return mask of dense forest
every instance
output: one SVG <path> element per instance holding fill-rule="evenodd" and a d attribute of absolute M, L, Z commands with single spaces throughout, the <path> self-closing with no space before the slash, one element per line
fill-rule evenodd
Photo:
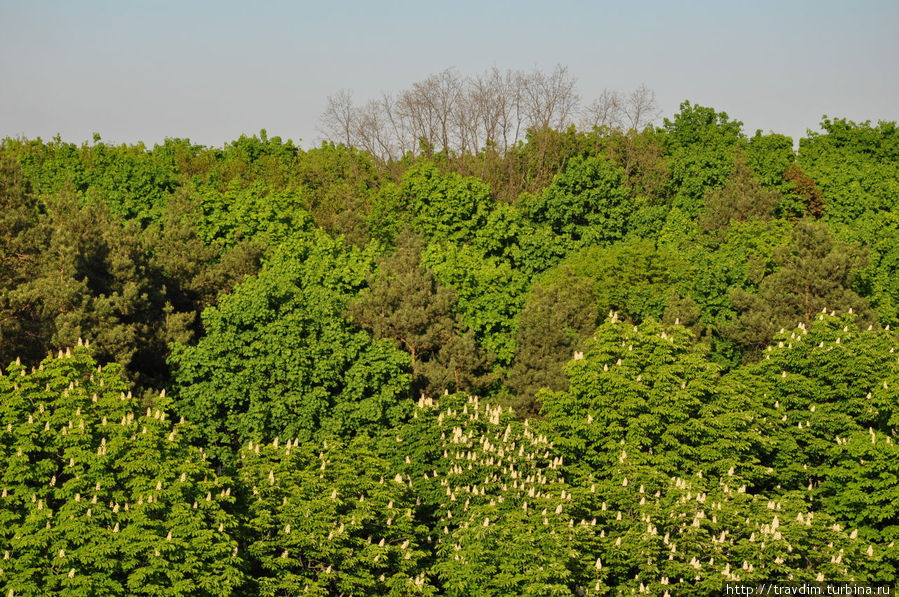
<path fill-rule="evenodd" d="M 322 126 L 333 140 L 308 150 L 262 131 L 214 149 L 173 138 L 153 147 L 7 137 L 0 146 L 0 521 L 0 595 L 24 595 L 714 595 L 728 580 L 843 580 L 896 582 L 899 571 L 899 336 L 890 328 L 899 325 L 899 133 L 894 122 L 860 123 L 829 117 L 799 142 L 779 134 L 748 133 L 726 113 L 684 101 L 677 113 L 657 121 L 651 92 L 609 93 L 583 106 L 564 68 L 550 73 L 490 73 L 473 79 L 442 72 L 397 95 L 356 107 L 346 91 L 330 98 Z"/>

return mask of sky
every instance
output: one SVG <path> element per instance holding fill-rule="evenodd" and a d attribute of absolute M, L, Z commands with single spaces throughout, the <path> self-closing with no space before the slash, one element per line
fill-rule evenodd
<path fill-rule="evenodd" d="M 894 0 L 658 1 L 429 1 L 200 1 L 0 0 L 0 137 L 54 138 L 80 143 L 99 133 L 105 142 L 154 144 L 168 137 L 190 138 L 193 142 L 215 147 L 262 129 L 310 148 L 320 143 L 319 119 L 329 95 L 349 88 L 359 102 L 401 89 L 450 67 L 462 75 L 477 75 L 490 68 L 550 71 L 559 63 L 578 80 L 578 92 L 587 104 L 605 89 L 629 92 L 643 83 L 655 92 L 662 117 L 675 115 L 682 100 L 711 107 L 743 122 L 747 135 L 758 129 L 800 137 L 818 128 L 823 114 L 859 121 L 899 120 L 899 3 Z"/>

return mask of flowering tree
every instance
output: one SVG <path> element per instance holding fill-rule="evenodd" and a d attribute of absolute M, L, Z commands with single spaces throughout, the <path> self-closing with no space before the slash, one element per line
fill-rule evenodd
<path fill-rule="evenodd" d="M 12 364 L 0 381 L 0 461 L 5 463 L 0 479 L 0 590 L 3 594 L 124 595 L 228 595 L 243 583 L 242 563 L 234 533 L 238 523 L 230 512 L 232 502 L 230 480 L 214 475 L 202 451 L 188 446 L 181 438 L 187 423 L 171 421 L 166 411 L 169 402 L 163 395 L 147 406 L 132 396 L 117 364 L 99 368 L 87 349 L 78 348 L 42 362 L 39 368 L 28 373 L 22 365 Z"/>

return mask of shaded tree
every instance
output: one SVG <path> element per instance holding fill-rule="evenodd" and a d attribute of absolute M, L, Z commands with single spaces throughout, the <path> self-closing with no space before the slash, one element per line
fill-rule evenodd
<path fill-rule="evenodd" d="M 737 287 L 731 293 L 731 299 L 741 315 L 724 331 L 729 337 L 746 346 L 756 349 L 763 347 L 779 326 L 796 321 L 810 322 L 814 315 L 823 308 L 844 311 L 849 309 L 868 314 L 868 302 L 851 289 L 856 270 L 864 261 L 863 253 L 833 239 L 825 225 L 802 220 L 794 227 L 790 243 L 778 248 L 775 254 L 778 268 L 760 281 L 757 292 L 749 292 Z"/>
<path fill-rule="evenodd" d="M 781 195 L 776 191 L 763 188 L 753 175 L 745 155 L 739 151 L 735 153 L 734 168 L 723 187 L 708 191 L 705 196 L 705 209 L 699 220 L 700 226 L 708 230 L 719 231 L 726 229 L 733 222 L 743 222 L 752 218 L 765 219 L 770 218 L 772 211 L 781 199 Z"/>
<path fill-rule="evenodd" d="M 537 283 L 529 294 L 524 307 L 518 317 L 515 341 L 516 352 L 508 377 L 507 384 L 512 391 L 515 410 L 521 415 L 535 413 L 541 408 L 535 397 L 541 389 L 560 391 L 567 388 L 567 379 L 562 370 L 563 366 L 581 346 L 584 340 L 596 327 L 598 310 L 593 294 L 593 281 L 574 275 L 569 272 L 548 283 Z"/>
<path fill-rule="evenodd" d="M 456 311 L 457 296 L 454 290 L 438 283 L 421 262 L 422 240 L 407 231 L 399 237 L 396 249 L 382 263 L 376 275 L 369 278 L 369 287 L 361 291 L 358 299 L 350 303 L 349 311 L 360 325 L 371 331 L 375 337 L 391 339 L 411 356 L 414 391 L 433 393 L 444 390 L 483 389 L 491 382 L 489 363 L 483 351 L 474 340 L 473 332 L 459 320 Z"/>

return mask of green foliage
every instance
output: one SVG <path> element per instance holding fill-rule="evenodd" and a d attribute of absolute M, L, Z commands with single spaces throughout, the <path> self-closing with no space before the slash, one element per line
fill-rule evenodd
<path fill-rule="evenodd" d="M 788 192 L 778 207 L 780 214 L 785 217 L 800 217 L 804 215 L 820 218 L 823 212 L 824 198 L 814 181 L 810 178 L 794 163 L 789 166 L 784 173 L 785 188 Z"/>
<path fill-rule="evenodd" d="M 418 526 L 414 512 L 416 505 L 411 489 L 403 482 L 394 479 L 392 469 L 372 451 L 369 440 L 359 439 L 346 444 L 326 441 L 321 444 L 287 442 L 281 445 L 277 439 L 271 444 L 262 445 L 250 443 L 240 451 L 240 478 L 246 489 L 247 519 L 253 541 L 247 550 L 260 595 L 328 595 L 341 594 L 364 595 L 431 595 L 435 593 L 421 565 L 429 546 L 418 545 L 423 532 Z"/>
<path fill-rule="evenodd" d="M 732 147 L 744 138 L 741 121 L 731 120 L 725 112 L 716 112 L 711 108 L 693 105 L 688 101 L 684 101 L 680 106 L 680 111 L 670 120 L 665 117 L 663 128 L 666 134 L 668 143 L 675 148 L 687 148 L 700 145 L 714 144 Z"/>
<path fill-rule="evenodd" d="M 623 171 L 599 156 L 588 158 L 573 157 L 568 163 L 563 173 L 555 177 L 552 183 L 543 193 L 526 195 L 522 204 L 532 222 L 548 224 L 554 233 L 582 244 L 608 244 L 624 237 L 627 230 L 627 218 L 634 207 L 622 185 Z"/>
<path fill-rule="evenodd" d="M 195 437 L 210 445 L 215 454 L 229 462 L 240 445 L 250 441 L 269 441 L 276 436 L 297 437 L 302 441 L 333 435 L 348 437 L 366 429 L 395 424 L 405 416 L 410 377 L 407 371 L 409 359 L 385 341 L 373 341 L 368 334 L 353 327 L 344 315 L 348 296 L 362 287 L 371 269 L 371 257 L 349 249 L 321 232 L 287 240 L 256 278 L 251 278 L 202 314 L 206 334 L 196 346 L 175 345 L 172 357 L 180 413 L 199 423 Z"/>
<path fill-rule="evenodd" d="M 719 595 L 724 581 L 756 582 L 779 578 L 801 581 L 831 580 L 858 581 L 875 578 L 869 571 L 864 542 L 836 526 L 832 517 L 814 510 L 813 502 L 799 492 L 791 492 L 773 499 L 749 490 L 738 473 L 711 476 L 699 471 L 693 474 L 664 476 L 651 468 L 630 464 L 631 452 L 621 451 L 622 459 L 607 478 L 592 484 L 590 497 L 603 503 L 595 509 L 597 534 L 591 547 L 601 579 L 592 589 L 598 594 L 611 591 L 656 594 Z"/>
<path fill-rule="evenodd" d="M 610 310 L 619 310 L 638 321 L 650 317 L 661 318 L 667 305 L 670 293 L 685 289 L 688 265 L 676 249 L 665 245 L 657 246 L 652 241 L 635 239 L 616 244 L 607 248 L 596 246 L 586 248 L 572 254 L 558 266 L 541 277 L 541 281 L 560 283 L 565 278 L 572 275 L 592 282 L 592 298 L 599 313 L 604 313 Z"/>
<path fill-rule="evenodd" d="M 800 140 L 799 162 L 803 170 L 815 180 L 825 199 L 824 216 L 829 222 L 852 223 L 871 213 L 895 210 L 899 200 L 899 135 L 895 122 L 880 122 L 876 127 L 867 122 L 858 124 L 844 119 L 831 119 L 824 117 L 821 126 L 825 133 L 810 133 L 808 138 Z"/>
<path fill-rule="evenodd" d="M 722 186 L 733 169 L 733 149 L 745 142 L 741 121 L 731 120 L 725 112 L 716 113 L 713 109 L 691 104 L 686 101 L 681 104 L 680 112 L 671 120 L 665 119 L 664 124 L 670 156 L 669 160 L 673 193 L 673 205 L 694 218 L 699 212 L 704 194 L 709 190 Z"/>
<path fill-rule="evenodd" d="M 699 265 L 693 268 L 697 300 L 702 301 L 704 314 L 717 315 L 725 304 L 730 305 L 727 289 L 732 286 L 744 288 L 755 288 L 765 275 L 772 273 L 778 267 L 776 252 L 792 234 L 794 226 L 784 220 L 750 220 L 742 223 L 734 222 L 721 238 L 711 237 L 705 239 L 709 246 L 691 249 L 696 252 L 690 256 L 689 261 Z"/>
<path fill-rule="evenodd" d="M 101 142 L 79 147 L 69 143 L 64 143 L 57 137 L 49 144 L 39 140 L 24 142 L 3 141 L 4 150 L 18 157 L 37 194 L 47 195 L 69 190 L 74 191 L 84 203 L 105 204 L 111 214 L 128 219 L 134 219 L 144 225 L 158 218 L 164 208 L 166 200 L 175 187 L 175 174 L 170 167 L 160 163 L 140 144 L 133 146 L 108 146 Z"/>
<path fill-rule="evenodd" d="M 422 240 L 407 233 L 400 236 L 396 250 L 381 265 L 376 277 L 369 277 L 369 288 L 362 290 L 358 299 L 350 304 L 350 311 L 357 322 L 373 333 L 376 338 L 389 338 L 411 355 L 413 375 L 413 393 L 425 391 L 429 393 L 478 389 L 482 390 L 491 384 L 487 359 L 474 340 L 473 332 L 459 321 L 455 310 L 456 296 L 453 290 L 437 283 L 430 272 L 421 266 Z"/>
<path fill-rule="evenodd" d="M 590 471 L 605 471 L 616 463 L 623 445 L 633 453 L 639 464 L 653 466 L 656 471 L 669 475 L 681 474 L 687 463 L 724 465 L 732 446 L 725 448 L 715 445 L 715 439 L 726 441 L 737 434 L 726 432 L 737 430 L 708 429 L 698 416 L 712 402 L 718 369 L 706 359 L 700 347 L 694 345 L 688 332 L 678 327 L 668 331 L 652 320 L 639 327 L 619 322 L 616 313 L 597 332 L 584 352 L 578 352 L 566 370 L 570 388 L 566 392 L 542 393 L 543 415 L 551 423 L 561 455 L 581 469 L 578 474 L 589 477 Z M 728 424 L 735 425 L 739 420 L 738 414 Z"/>
<path fill-rule="evenodd" d="M 0 153 L 0 272 L 4 272 L 0 278 L 0 358 L 0 362 L 7 363 L 15 357 L 17 349 L 21 350 L 25 337 L 35 333 L 36 322 L 20 316 L 12 296 L 19 286 L 28 280 L 34 263 L 39 259 L 42 242 L 42 236 L 36 225 L 38 214 L 37 202 L 31 193 L 20 166 L 5 153 Z"/>
<path fill-rule="evenodd" d="M 309 150 L 299 155 L 297 165 L 297 177 L 302 188 L 305 205 L 318 225 L 333 235 L 344 235 L 348 242 L 361 247 L 370 241 L 367 220 L 372 209 L 373 197 L 382 182 L 369 155 L 350 148 L 323 143 L 321 147 Z"/>
<path fill-rule="evenodd" d="M 759 472 L 759 483 L 790 489 L 806 489 L 820 507 L 848 527 L 858 528 L 860 536 L 868 543 L 889 545 L 887 550 L 878 549 L 879 576 L 893 579 L 899 554 L 893 544 L 899 537 L 899 514 L 895 508 L 897 468 L 895 423 L 899 422 L 896 380 L 899 373 L 896 352 L 899 345 L 894 334 L 884 330 L 875 330 L 850 311 L 837 316 L 820 313 L 808 324 L 800 322 L 797 328 L 780 331 L 765 353 L 765 359 L 731 375 L 734 392 L 763 397 L 758 409 L 761 432 L 767 439 L 760 463 L 771 468 Z"/>
<path fill-rule="evenodd" d="M 730 296 L 740 313 L 738 324 L 731 326 L 728 332 L 731 338 L 743 344 L 757 348 L 764 345 L 778 326 L 799 320 L 809 322 L 815 313 L 822 308 L 854 309 L 858 312 L 867 312 L 867 301 L 851 290 L 854 270 L 863 257 L 842 243 L 835 242 L 824 225 L 801 220 L 794 228 L 791 243 L 778 248 L 774 253 L 779 268 L 760 280 L 757 293 L 751 293 L 735 287 Z"/>
<path fill-rule="evenodd" d="M 876 431 L 896 411 L 895 392 L 887 381 L 879 397 L 862 399 L 862 392 L 887 369 L 890 382 L 896 374 L 895 356 L 885 349 L 896 341 L 881 332 L 861 333 L 848 319 L 842 330 L 830 319 L 809 329 L 802 325 L 787 337 L 782 330 L 777 348 L 765 361 L 722 376 L 680 327 L 665 329 L 652 321 L 636 328 L 612 318 L 600 327 L 587 353 L 579 353 L 568 367 L 570 391 L 542 394 L 544 418 L 540 430 L 553 438 L 572 485 L 590 488 L 601 533 L 593 550 L 601 555 L 606 583 L 619 589 L 657 586 L 661 592 L 685 579 L 698 594 L 715 594 L 722 579 L 747 581 L 792 575 L 798 580 L 893 578 L 895 566 L 893 507 L 887 505 L 895 495 L 892 430 Z M 835 428 L 850 434 L 853 450 L 840 449 L 848 440 L 832 440 Z M 861 506 L 863 491 L 870 492 L 871 507 Z M 877 522 L 864 518 L 877 512 Z M 880 523 L 886 532 L 875 532 Z"/>
<path fill-rule="evenodd" d="M 376 198 L 372 216 L 372 229 L 374 237 L 391 242 L 406 225 L 428 238 L 454 242 L 463 242 L 471 239 L 476 231 L 484 225 L 492 202 L 489 187 L 478 179 L 452 174 L 442 174 L 432 162 L 421 162 L 408 169 L 397 184 L 386 186 Z"/>
<path fill-rule="evenodd" d="M 899 239 L 896 124 L 825 119 L 794 156 L 792 140 L 779 134 L 744 136 L 739 120 L 686 101 L 670 120 L 645 130 L 532 128 L 517 146 L 495 138 L 476 154 L 425 151 L 385 164 L 367 152 L 329 144 L 307 151 L 263 131 L 214 149 L 171 138 L 154 147 L 5 139 L 0 146 L 0 360 L 21 357 L 0 380 L 0 590 L 17 594 L 310 594 L 475 595 L 718 594 L 723 580 L 897 580 L 899 527 L 899 422 L 897 340 L 885 326 L 899 323 Z M 89 337 L 98 363 L 80 348 L 28 372 L 49 350 Z M 169 422 L 170 407 L 193 424 Z M 174 400 L 147 389 L 164 384 Z"/>
<path fill-rule="evenodd" d="M 766 189 L 754 178 L 744 155 L 739 152 L 735 156 L 734 169 L 723 187 L 709 191 L 705 196 L 705 209 L 699 220 L 700 226 L 708 230 L 722 230 L 730 226 L 732 222 L 742 222 L 753 218 L 762 219 L 769 218 L 774 207 L 779 203 L 781 196 L 778 192 Z"/>
<path fill-rule="evenodd" d="M 528 281 L 522 273 L 496 258 L 485 256 L 469 245 L 457 246 L 436 242 L 427 247 L 422 257 L 423 264 L 433 271 L 438 281 L 453 288 L 458 296 L 457 308 L 462 321 L 473 330 L 475 339 L 500 363 L 507 364 L 511 359 L 514 352 L 514 319 L 523 304 Z"/>
<path fill-rule="evenodd" d="M 535 414 L 540 409 L 535 397 L 542 388 L 558 391 L 567 389 L 567 379 L 561 369 L 597 325 L 598 311 L 593 291 L 594 282 L 588 278 L 574 274 L 569 268 L 565 268 L 551 281 L 536 283 L 528 295 L 526 303 L 518 317 L 515 341 L 516 354 L 506 382 L 514 394 L 514 407 L 519 414 Z"/>
<path fill-rule="evenodd" d="M 872 308 L 877 314 L 882 324 L 896 325 L 899 321 L 899 214 L 892 212 L 880 212 L 860 221 L 857 226 L 839 226 L 835 235 L 844 242 L 860 245 L 867 249 L 867 263 L 857 270 L 852 289 L 867 298 Z"/>
<path fill-rule="evenodd" d="M 4 154 L 0 178 L 4 215 L 0 230 L 0 258 L 4 267 L 0 276 L 0 358 L 6 363 L 17 355 L 34 364 L 54 346 L 75 343 L 79 337 L 91 339 L 101 360 L 113 360 L 127 367 L 129 375 L 143 385 L 167 382 L 168 372 L 165 363 L 168 342 L 175 340 L 189 342 L 198 329 L 194 318 L 203 307 L 214 302 L 219 291 L 228 288 L 244 275 L 255 271 L 258 249 L 246 243 L 223 252 L 204 246 L 178 200 L 168 203 L 160 222 L 142 230 L 135 221 L 121 222 L 99 205 L 79 206 L 75 197 L 60 193 L 42 201 L 34 197 L 21 177 L 21 168 Z"/>
<path fill-rule="evenodd" d="M 232 246 L 242 239 L 256 239 L 269 246 L 276 246 L 296 232 L 311 230 L 312 219 L 302 206 L 302 198 L 294 191 L 272 192 L 259 181 L 248 187 L 243 188 L 232 182 L 224 193 L 209 188 L 203 191 L 197 201 L 196 227 L 199 235 L 208 244 L 218 244 Z"/>
<path fill-rule="evenodd" d="M 533 224 L 518 207 L 499 202 L 488 215 L 486 223 L 476 231 L 473 245 L 482 250 L 487 257 L 495 258 L 506 263 L 529 278 L 551 267 L 560 261 L 571 248 L 570 240 L 556 235 L 547 224 Z"/>
<path fill-rule="evenodd" d="M 525 412 L 538 406 L 537 393 L 543 387 L 558 391 L 566 389 L 567 383 L 561 368 L 596 328 L 599 315 L 618 309 L 637 322 L 650 317 L 659 318 L 672 311 L 672 305 L 680 305 L 679 297 L 688 296 L 687 278 L 688 266 L 675 248 L 665 245 L 657 247 L 651 241 L 634 239 L 607 247 L 593 246 L 573 253 L 559 265 L 541 276 L 531 292 L 517 322 L 516 355 L 507 383 L 516 393 L 516 409 Z M 671 318 L 680 317 L 680 311 Z"/>
<path fill-rule="evenodd" d="M 767 189 L 779 189 L 784 181 L 784 174 L 790 166 L 794 164 L 795 156 L 793 150 L 793 140 L 789 137 L 783 135 L 772 133 L 764 135 L 760 131 L 756 131 L 755 135 L 748 139 L 746 147 L 746 154 L 747 160 L 759 182 Z"/>
<path fill-rule="evenodd" d="M 393 467 L 399 471 L 396 479 L 406 482 L 422 502 L 418 511 L 435 544 L 433 568 L 445 595 L 567 595 L 593 581 L 592 556 L 580 552 L 582 540 L 593 533 L 586 521 L 575 525 L 571 488 L 561 475 L 560 462 L 548 438 L 494 405 L 463 395 L 448 395 L 438 401 L 428 398 L 420 399 L 409 422 L 384 440 L 383 451 L 394 455 Z"/>
<path fill-rule="evenodd" d="M 152 267 L 135 226 L 123 226 L 99 207 L 87 206 L 80 209 L 73 199 L 62 197 L 45 206 L 48 212 L 29 222 L 11 243 L 10 249 L 20 251 L 16 258 L 28 266 L 5 290 L 0 298 L 0 307 L 5 315 L 3 324 L 4 348 L 2 355 L 7 362 L 12 354 L 19 353 L 33 364 L 53 345 L 74 344 L 79 337 L 86 337 L 95 342 L 100 358 L 131 366 L 142 353 L 138 370 L 150 379 L 157 379 L 163 375 L 161 367 L 167 339 L 182 332 L 181 321 L 171 319 L 172 328 L 157 324 L 167 308 L 163 287 L 158 286 L 159 274 Z"/>
<path fill-rule="evenodd" d="M 185 445 L 185 422 L 175 423 L 167 417 L 168 400 L 161 396 L 145 413 L 115 364 L 99 368 L 87 350 L 78 348 L 42 362 L 39 369 L 29 373 L 20 365 L 11 365 L 0 381 L 0 458 L 5 463 L 0 481 L 0 550 L 5 554 L 0 566 L 0 589 L 4 594 L 117 595 L 228 595 L 240 587 L 244 579 L 235 535 L 238 522 L 230 512 L 234 503 L 229 479 L 214 475 L 202 451 Z"/>
<path fill-rule="evenodd" d="M 291 173 L 294 169 L 299 151 L 291 140 L 284 141 L 278 136 L 269 138 L 264 128 L 258 135 L 249 136 L 243 135 L 220 150 L 214 150 L 214 165 L 205 174 L 206 181 L 211 185 L 224 191 L 233 181 L 243 188 L 249 186 L 261 179 L 268 187 L 284 187 L 290 184 Z"/>

